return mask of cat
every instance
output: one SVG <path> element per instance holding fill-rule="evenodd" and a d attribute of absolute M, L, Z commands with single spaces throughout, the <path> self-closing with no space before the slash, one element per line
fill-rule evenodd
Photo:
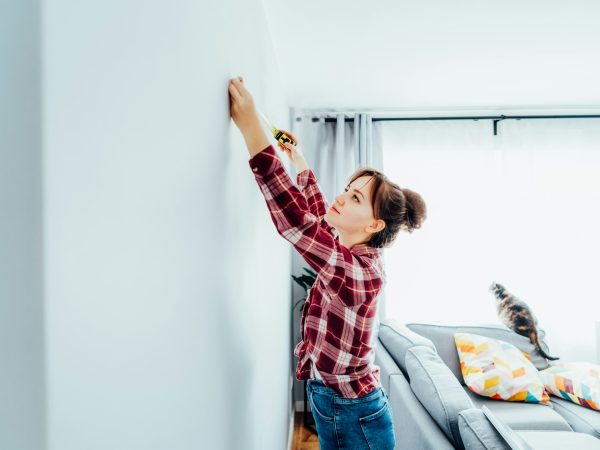
<path fill-rule="evenodd" d="M 528 337 L 539 353 L 545 358 L 549 360 L 556 360 L 560 358 L 550 356 L 542 350 L 539 340 L 539 334 L 537 328 L 537 319 L 527 304 L 506 290 L 504 286 L 493 281 L 489 290 L 494 293 L 496 300 L 496 307 L 497 313 L 501 320 L 506 326 L 522 336 Z"/>

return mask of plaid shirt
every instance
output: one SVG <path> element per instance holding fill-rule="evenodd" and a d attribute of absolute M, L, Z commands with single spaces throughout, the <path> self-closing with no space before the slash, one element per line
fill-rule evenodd
<path fill-rule="evenodd" d="M 365 242 L 348 249 L 339 242 L 336 230 L 325 222 L 323 217 L 327 210 L 327 204 L 319 189 L 314 173 L 309 168 L 297 175 L 297 187 L 292 181 L 271 144 L 248 160 L 269 209 L 271 217 L 279 234 L 293 245 L 302 257 L 317 274 L 317 278 L 310 289 L 301 314 L 301 340 L 295 348 L 294 353 L 299 359 L 295 375 L 298 380 L 313 378 L 311 367 L 313 360 L 326 386 L 332 388 L 345 398 L 355 398 L 363 396 L 380 386 L 380 368 L 374 364 L 373 325 L 376 319 L 377 296 L 386 281 L 381 260 L 382 250 L 368 246 Z"/>

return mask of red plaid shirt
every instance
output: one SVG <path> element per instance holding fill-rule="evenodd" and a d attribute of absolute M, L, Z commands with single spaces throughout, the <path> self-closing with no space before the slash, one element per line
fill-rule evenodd
<path fill-rule="evenodd" d="M 326 386 L 334 389 L 346 398 L 355 398 L 363 396 L 380 386 L 380 368 L 374 364 L 374 349 L 371 345 L 374 323 L 376 319 L 377 296 L 386 281 L 381 260 L 381 249 L 371 247 L 364 243 L 355 245 L 350 250 L 339 242 L 336 230 L 327 224 L 323 218 L 327 210 L 327 204 L 319 189 L 314 173 L 309 169 L 297 174 L 298 187 L 293 183 L 273 147 L 270 145 L 248 160 L 269 209 L 270 214 L 279 234 L 290 243 L 317 274 L 315 282 L 310 289 L 301 314 L 301 340 L 293 351 L 299 359 L 296 371 L 296 379 L 301 380 L 312 378 L 311 365 L 313 360 Z"/>

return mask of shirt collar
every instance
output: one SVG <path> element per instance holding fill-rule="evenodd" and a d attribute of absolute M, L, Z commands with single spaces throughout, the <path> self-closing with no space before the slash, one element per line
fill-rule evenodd
<path fill-rule="evenodd" d="M 360 243 L 362 244 L 357 244 L 352 247 L 350 251 L 358 255 L 374 258 L 381 256 L 382 249 L 369 246 L 367 243 Z"/>
<path fill-rule="evenodd" d="M 369 246 L 367 243 L 363 243 L 359 244 L 356 244 L 349 250 L 353 253 L 362 256 L 366 256 L 372 258 L 376 258 L 382 255 L 382 249 Z M 335 239 L 339 241 L 339 234 L 335 229 L 335 235 L 336 235 Z"/>

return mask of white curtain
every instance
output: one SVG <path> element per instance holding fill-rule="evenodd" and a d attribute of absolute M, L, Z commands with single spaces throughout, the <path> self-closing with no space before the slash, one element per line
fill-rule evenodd
<path fill-rule="evenodd" d="M 508 120 L 498 123 L 498 136 L 493 136 L 492 121 L 381 121 L 385 173 L 394 181 L 421 194 L 428 207 L 428 217 L 422 228 L 411 234 L 401 233 L 392 247 L 386 251 L 387 287 L 387 315 L 402 322 L 429 321 L 460 323 L 499 323 L 493 295 L 487 290 L 493 280 L 503 284 L 507 290 L 529 304 L 544 330 L 551 355 L 566 361 L 582 360 L 596 361 L 595 321 L 600 320 L 600 301 L 595 284 L 600 279 L 600 119 L 538 119 L 534 120 Z"/>

